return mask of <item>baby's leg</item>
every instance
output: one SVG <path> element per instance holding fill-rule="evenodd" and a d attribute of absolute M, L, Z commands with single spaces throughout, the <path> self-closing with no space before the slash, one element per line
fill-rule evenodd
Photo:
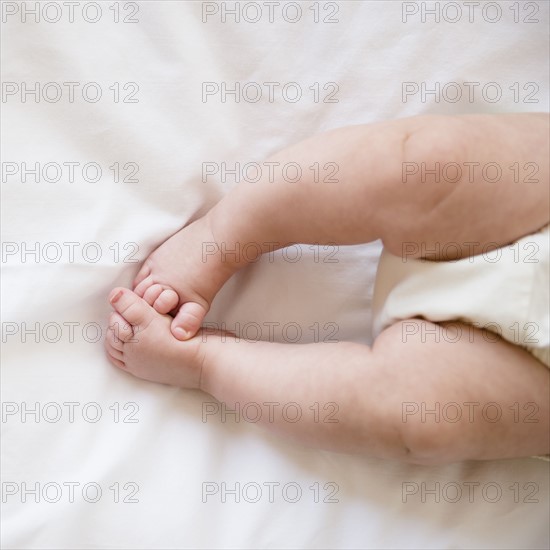
<path fill-rule="evenodd" d="M 149 257 L 135 280 L 135 291 L 162 314 L 182 307 L 172 324 L 172 332 L 179 339 L 189 338 L 198 330 L 215 294 L 232 273 L 257 259 L 258 255 L 292 243 L 353 244 L 381 239 L 390 252 L 400 256 L 406 249 L 410 257 L 418 257 L 435 248 L 464 256 L 481 253 L 488 246 L 503 246 L 545 225 L 549 219 L 548 114 L 512 114 L 506 115 L 426 116 L 338 129 L 302 142 L 275 155 L 266 162 L 259 182 L 242 181 L 204 217 L 177 233 Z M 449 258 L 430 255 L 430 259 L 444 260 Z"/>
<path fill-rule="evenodd" d="M 549 453 L 549 370 L 525 351 L 504 341 L 497 336 L 460 323 L 437 325 L 419 319 L 400 322 L 385 330 L 372 347 L 352 343 L 293 345 L 238 341 L 228 337 L 224 343 L 215 335 L 206 344 L 208 348 L 202 374 L 202 388 L 231 409 L 251 410 L 263 409 L 261 420 L 266 427 L 311 445 L 339 451 L 427 464 L 474 459 L 497 459 Z M 296 422 L 297 411 L 303 416 Z"/>
<path fill-rule="evenodd" d="M 280 166 L 295 163 L 302 168 L 302 176 L 297 182 L 281 176 L 270 182 L 264 179 L 254 184 L 241 182 L 209 212 L 215 238 L 232 248 L 236 243 L 264 243 L 264 253 L 275 243 L 285 245 L 290 243 L 353 244 L 382 239 L 386 248 L 396 255 L 402 255 L 403 243 L 434 244 L 458 243 L 462 257 L 481 253 L 487 244 L 503 246 L 548 224 L 550 195 L 548 156 L 550 141 L 549 115 L 545 114 L 508 114 L 501 115 L 426 116 L 341 128 L 299 143 L 273 156 L 270 160 Z M 318 176 L 309 168 L 317 164 L 337 165 L 338 173 L 332 178 Z M 421 255 L 422 247 L 418 246 L 417 257 Z"/>
<path fill-rule="evenodd" d="M 116 311 L 112 316 L 106 346 L 111 363 L 133 375 L 147 380 L 189 388 L 200 387 L 234 410 L 240 410 L 243 418 L 255 420 L 260 412 L 261 422 L 268 428 L 308 444 L 333 450 L 422 463 L 439 463 L 470 459 L 487 459 L 547 454 L 549 450 L 549 370 L 525 351 L 501 340 L 496 336 L 459 323 L 441 326 L 419 320 L 404 321 L 389 328 L 380 335 L 372 349 L 367 346 L 347 342 L 300 345 L 239 341 L 229 335 L 202 333 L 187 342 L 177 341 L 169 332 L 170 319 L 159 314 L 143 300 L 127 289 L 115 289 L 111 294 L 111 302 Z"/>

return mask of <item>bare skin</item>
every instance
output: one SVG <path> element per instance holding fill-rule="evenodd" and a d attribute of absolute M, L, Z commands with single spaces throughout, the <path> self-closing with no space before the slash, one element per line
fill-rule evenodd
<path fill-rule="evenodd" d="M 457 460 L 502 458 L 549 453 L 549 371 L 529 353 L 501 340 L 488 342 L 479 330 L 475 339 L 465 337 L 454 343 L 404 340 L 400 323 L 382 332 L 372 348 L 352 343 L 295 345 L 237 341 L 218 333 L 195 335 L 217 291 L 232 274 L 252 260 L 250 249 L 263 253 L 295 242 L 352 244 L 381 239 L 389 251 L 400 256 L 406 243 L 460 243 L 463 256 L 479 252 L 486 243 L 505 245 L 544 226 L 549 220 L 549 117 L 544 114 L 478 115 L 455 117 L 420 117 L 341 129 L 308 140 L 274 156 L 272 162 L 295 162 L 306 168 L 314 163 L 336 162 L 339 166 L 338 183 L 316 182 L 308 170 L 297 184 L 282 179 L 240 184 L 201 219 L 178 232 L 147 259 L 135 282 L 135 292 L 116 288 L 111 295 L 114 312 L 106 345 L 112 363 L 141 378 L 191 388 L 200 388 L 227 404 L 258 402 L 300 403 L 305 411 L 314 403 L 338 403 L 338 423 L 315 422 L 313 417 L 294 423 L 275 417 L 267 426 L 304 442 L 330 449 L 430 464 Z M 522 423 L 510 412 L 495 424 L 479 414 L 453 422 L 410 416 L 404 421 L 404 403 L 425 403 L 428 409 L 435 403 L 497 402 L 504 411 L 515 404 L 536 403 L 538 422 Z M 436 182 L 433 177 L 410 173 L 416 163 L 433 170 L 435 163 L 460 165 L 465 173 L 456 181 Z M 518 180 L 510 165 L 537 164 L 536 182 Z M 495 183 L 481 177 L 481 167 L 493 162 L 501 167 L 501 176 Z M 224 250 L 241 250 L 248 244 L 247 254 L 223 254 Z M 466 163 L 480 163 L 471 174 Z M 177 313 L 173 321 L 166 313 Z"/>
<path fill-rule="evenodd" d="M 258 183 L 241 182 L 205 216 L 175 234 L 149 256 L 134 281 L 134 291 L 161 313 L 178 312 L 172 324 L 172 333 L 181 340 L 196 334 L 215 295 L 232 274 L 254 260 L 254 251 L 259 246 L 266 252 L 294 243 L 355 244 L 381 239 L 390 252 L 401 256 L 404 242 L 424 243 L 429 250 L 435 242 L 461 244 L 463 256 L 479 253 L 487 243 L 507 244 L 548 224 L 550 195 L 548 157 L 549 116 L 545 114 L 512 114 L 508 115 L 431 116 L 417 117 L 375 124 L 341 128 L 309 139 L 274 155 L 269 161 L 284 164 L 294 162 L 302 166 L 303 176 L 296 184 L 278 176 L 271 182 L 267 171 Z M 455 162 L 462 168 L 462 178 L 455 183 L 444 181 L 436 182 L 433 176 L 422 177 L 422 172 L 403 176 L 408 162 L 432 169 L 437 161 L 443 166 Z M 315 182 L 313 172 L 307 168 L 316 162 L 322 165 L 329 161 L 338 165 L 337 183 Z M 502 171 L 500 180 L 494 183 L 484 180 L 482 170 L 489 163 L 496 163 Z M 537 183 L 526 183 L 525 163 L 538 165 Z M 515 173 L 509 167 L 515 163 L 520 167 L 519 183 L 514 181 Z M 242 250 L 237 255 L 223 254 L 224 250 Z"/>

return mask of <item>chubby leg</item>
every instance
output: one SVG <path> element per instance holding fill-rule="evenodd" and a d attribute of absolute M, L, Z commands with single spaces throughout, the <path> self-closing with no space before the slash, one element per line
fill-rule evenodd
<path fill-rule="evenodd" d="M 351 343 L 296 345 L 238 342 L 228 338 L 224 343 L 216 335 L 207 354 L 202 379 L 202 388 L 232 408 L 250 403 L 258 404 L 279 403 L 279 413 L 270 418 L 263 414 L 262 419 L 265 426 L 301 442 L 337 451 L 350 452 L 423 464 L 436 464 L 472 459 L 498 459 L 550 453 L 549 426 L 549 370 L 525 351 L 504 341 L 497 336 L 460 323 L 438 325 L 417 319 L 396 323 L 380 335 L 372 348 Z M 282 406 L 296 402 L 303 415 L 299 422 L 293 422 L 295 405 L 290 419 L 281 414 Z"/>
<path fill-rule="evenodd" d="M 114 311 L 106 343 L 107 354 L 114 365 L 139 378 L 186 388 L 201 388 L 232 409 L 249 410 L 248 416 L 263 412 L 259 421 L 267 428 L 305 444 L 328 449 L 425 464 L 443 463 L 471 459 L 496 459 L 549 453 L 549 407 L 550 371 L 527 352 L 500 339 L 495 335 L 459 323 L 439 325 L 416 319 L 395 324 L 380 335 L 372 348 L 349 342 L 299 345 L 244 341 L 227 334 L 202 332 L 187 342 L 177 341 L 169 331 L 170 317 L 160 314 L 129 289 L 116 289 L 110 294 Z"/>
<path fill-rule="evenodd" d="M 265 253 L 292 243 L 353 244 L 381 239 L 388 251 L 400 256 L 405 250 L 410 257 L 419 257 L 439 246 L 443 251 L 429 259 L 452 260 L 445 251 L 464 257 L 481 253 L 488 246 L 503 246 L 544 226 L 549 220 L 549 115 L 537 114 L 426 116 L 342 128 L 308 139 L 274 155 L 264 166 L 280 167 L 272 173 L 266 169 L 257 183 L 242 181 L 204 217 L 178 232 L 148 258 L 134 281 L 135 292 L 162 313 L 179 311 L 171 326 L 174 336 L 183 340 L 195 334 L 219 289 L 232 274 Z M 301 175 L 298 179 L 281 173 L 280 166 L 298 166 Z M 454 243 L 450 249 L 443 245 Z"/>

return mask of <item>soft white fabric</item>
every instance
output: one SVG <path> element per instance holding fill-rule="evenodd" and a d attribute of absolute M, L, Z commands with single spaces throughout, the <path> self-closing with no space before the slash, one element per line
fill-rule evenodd
<path fill-rule="evenodd" d="M 473 257 L 447 262 L 436 262 L 425 259 L 413 259 L 406 256 L 398 257 L 384 250 L 380 259 L 377 273 L 373 303 L 373 327 L 375 336 L 397 321 L 419 317 L 436 322 L 460 320 L 495 333 L 514 344 L 523 347 L 549 367 L 550 325 L 549 296 L 550 290 L 549 229 L 547 225 L 543 230 L 523 238 L 505 247 L 487 247 L 483 253 Z M 452 341 L 460 335 L 453 327 L 426 338 Z M 447 243 L 448 253 L 453 254 L 456 249 L 453 243 Z"/>
<path fill-rule="evenodd" d="M 12 175 L 2 182 L 2 229 L 6 255 L 3 268 L 2 425 L 2 541 L 4 548 L 510 548 L 548 548 L 548 465 L 530 459 L 420 467 L 309 450 L 271 435 L 251 423 L 211 416 L 203 422 L 202 407 L 213 400 L 202 393 L 149 384 L 126 375 L 108 364 L 93 328 L 104 328 L 109 310 L 105 296 L 114 285 L 129 285 L 139 266 L 122 259 L 142 259 L 179 227 L 209 209 L 234 183 L 201 178 L 202 162 L 259 162 L 286 145 L 329 128 L 425 113 L 536 111 L 548 110 L 548 3 L 537 1 L 539 24 L 516 23 L 507 2 L 501 2 L 502 20 L 491 24 L 478 14 L 474 21 L 423 23 L 419 14 L 402 23 L 402 2 L 342 2 L 319 5 L 321 18 L 330 17 L 335 5 L 339 24 L 313 23 L 314 2 L 301 2 L 303 17 L 294 24 L 282 20 L 234 23 L 211 17 L 203 24 L 201 2 L 139 2 L 138 23 L 113 23 L 112 2 L 101 3 L 102 17 L 95 24 L 84 21 L 80 4 L 70 24 L 66 8 L 56 24 L 6 14 L 8 3 L 2 3 L 2 82 L 79 82 L 74 102 L 68 102 L 67 86 L 59 103 L 8 95 L 2 103 L 2 146 L 3 163 L 97 162 L 103 173 L 98 183 L 84 182 L 78 168 L 72 184 L 65 173 L 57 183 Z M 278 255 L 273 264 L 265 259 L 233 278 L 217 299 L 208 320 L 228 324 L 258 322 L 299 323 L 305 342 L 313 339 L 313 323 L 339 325 L 338 339 L 371 343 L 371 298 L 379 244 L 340 249 L 337 263 L 316 262 L 311 249 L 294 265 Z M 294 103 L 266 97 L 256 103 L 201 99 L 202 82 L 223 82 L 232 88 L 235 81 L 246 82 L 299 82 L 307 99 Z M 466 94 L 458 104 L 416 96 L 402 102 L 402 82 L 461 82 L 500 83 L 503 99 L 491 104 L 478 95 L 472 104 Z M 264 490 L 260 501 L 235 503 L 234 496 L 202 498 L 203 483 L 226 483 L 229 489 L 236 483 L 258 483 Z M 8 493 L 22 483 L 79 483 L 72 503 L 66 488 L 58 503 Z M 338 103 L 314 103 L 310 89 L 317 81 L 322 89 L 330 81 L 339 85 Z M 138 183 L 115 183 L 110 165 L 138 162 Z M 518 81 L 523 99 L 524 83 L 537 82 L 539 103 L 515 103 L 511 87 Z M 80 90 L 89 82 L 98 82 L 104 95 L 96 104 L 84 101 Z M 296 504 L 283 500 L 279 489 L 287 483 L 298 483 L 304 494 Z M 81 488 L 86 483 L 98 483 L 104 492 L 98 503 L 84 501 Z M 322 500 L 338 485 L 337 503 L 315 502 L 313 489 L 318 481 Z M 138 485 L 137 503 L 114 502 L 115 483 L 120 483 L 120 501 Z M 113 102 L 117 81 L 121 98 L 132 98 L 133 82 L 139 84 L 138 103 Z M 20 253 L 37 243 L 52 262 Z M 19 412 L 39 402 L 40 422 Z M 118 4 L 120 19 L 132 16 L 132 2 Z M 270 503 L 266 483 L 281 483 Z M 66 402 L 76 403 L 74 422 L 70 422 Z M 39 336 L 21 334 L 28 328 L 39 328 Z M 69 242 L 77 243 L 74 259 L 69 256 Z M 439 488 L 439 499 L 422 491 Z M 46 497 L 55 501 L 55 484 Z M 453 504 L 456 494 L 455 483 L 463 493 Z M 93 263 L 98 246 L 103 256 Z M 86 18 L 96 18 L 93 5 Z M 63 249 L 57 260 L 55 242 Z M 467 487 L 476 489 L 471 502 Z M 494 503 L 496 487 L 503 493 Z M 103 416 L 92 423 L 98 408 Z"/>

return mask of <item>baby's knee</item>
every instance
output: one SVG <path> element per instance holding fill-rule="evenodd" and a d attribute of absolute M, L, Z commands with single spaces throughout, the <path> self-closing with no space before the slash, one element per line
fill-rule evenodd
<path fill-rule="evenodd" d="M 468 123 L 457 117 L 447 117 L 431 116 L 420 118 L 411 123 L 410 128 L 403 129 L 401 140 L 400 171 L 400 180 L 393 186 L 392 203 L 393 220 L 385 222 L 382 239 L 385 247 L 393 254 L 401 256 L 404 243 L 429 243 L 436 233 L 440 239 L 446 216 L 445 212 L 452 209 L 452 201 L 448 200 L 454 193 L 468 175 L 464 163 L 469 160 Z"/>
<path fill-rule="evenodd" d="M 435 163 L 460 162 L 464 161 L 469 147 L 468 138 L 471 123 L 463 118 L 454 116 L 425 116 L 417 119 L 409 132 L 405 134 L 402 150 L 403 162 L 426 162 L 425 170 L 410 170 L 412 176 L 411 181 L 418 183 L 430 181 L 437 183 L 441 172 L 428 172 L 428 168 L 433 168 Z"/>
<path fill-rule="evenodd" d="M 442 464 L 468 458 L 468 451 L 476 438 L 472 431 L 468 432 L 463 423 L 446 422 L 438 408 L 444 403 L 452 400 L 448 392 L 452 382 L 446 379 L 440 368 L 435 350 L 426 340 L 425 331 L 434 331 L 442 329 L 439 325 L 419 319 L 409 319 L 390 326 L 379 335 L 372 349 L 377 363 L 388 375 L 388 392 L 393 392 L 384 404 L 388 422 L 387 431 L 394 434 L 394 444 L 401 459 L 406 462 L 425 465 Z"/>

